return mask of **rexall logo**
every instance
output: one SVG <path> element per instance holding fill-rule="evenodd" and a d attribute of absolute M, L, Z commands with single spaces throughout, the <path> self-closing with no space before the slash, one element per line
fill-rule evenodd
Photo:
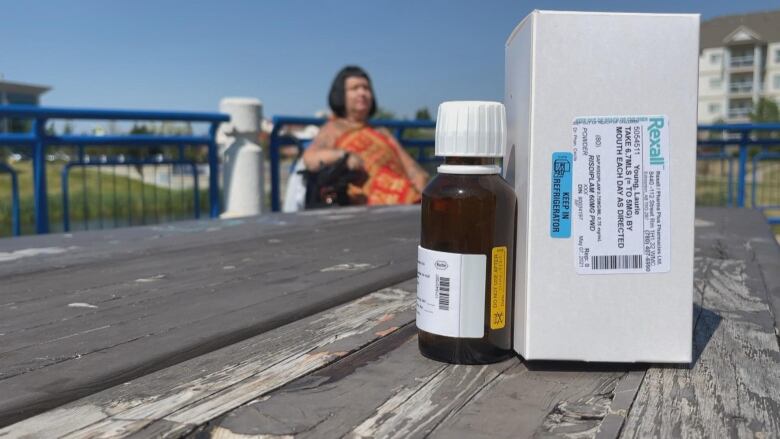
<path fill-rule="evenodd" d="M 650 165 L 656 165 L 664 167 L 665 163 L 664 152 L 661 147 L 661 130 L 664 126 L 664 117 L 650 117 L 650 124 L 648 127 L 648 133 L 650 141 L 649 154 L 649 159 Z"/>

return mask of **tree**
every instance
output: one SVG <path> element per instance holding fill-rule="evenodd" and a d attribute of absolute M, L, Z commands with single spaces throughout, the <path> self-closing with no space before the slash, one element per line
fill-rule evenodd
<path fill-rule="evenodd" d="M 395 113 L 391 111 L 381 107 L 378 107 L 373 119 L 380 120 L 394 120 L 397 118 L 396 117 Z"/>
<path fill-rule="evenodd" d="M 419 120 L 430 121 L 432 120 L 430 113 L 427 107 L 423 107 L 419 109 L 418 109 L 415 114 L 415 119 Z"/>
<path fill-rule="evenodd" d="M 158 146 L 154 146 L 147 148 L 132 148 L 134 147 L 116 149 L 115 151 L 123 154 L 131 160 L 142 161 L 146 158 L 153 157 L 153 156 L 162 152 L 161 148 Z M 153 125 L 134 123 L 129 132 L 130 135 L 150 135 L 155 134 L 157 131 Z M 143 176 L 143 164 L 137 163 L 135 167 L 139 175 Z"/>
<path fill-rule="evenodd" d="M 763 122 L 780 122 L 780 110 L 777 103 L 770 99 L 761 97 L 750 116 L 751 121 L 758 123 Z"/>
<path fill-rule="evenodd" d="M 134 123 L 129 133 L 131 135 L 146 135 L 155 133 L 155 128 L 146 124 L 142 124 Z"/>
<path fill-rule="evenodd" d="M 778 107 L 778 104 L 771 99 L 764 98 L 762 97 L 755 106 L 753 111 L 750 116 L 751 121 L 755 123 L 759 123 L 780 122 L 780 111 Z M 755 135 L 759 138 L 777 138 L 779 132 L 775 131 L 758 131 Z"/>

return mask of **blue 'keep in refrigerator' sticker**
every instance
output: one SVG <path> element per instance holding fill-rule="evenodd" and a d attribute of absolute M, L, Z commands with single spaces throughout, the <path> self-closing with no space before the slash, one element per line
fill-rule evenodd
<path fill-rule="evenodd" d="M 573 154 L 569 152 L 555 152 L 552 156 L 551 191 L 550 232 L 551 237 L 556 238 L 569 238 L 571 235 L 571 215 L 572 193 L 572 174 Z"/>

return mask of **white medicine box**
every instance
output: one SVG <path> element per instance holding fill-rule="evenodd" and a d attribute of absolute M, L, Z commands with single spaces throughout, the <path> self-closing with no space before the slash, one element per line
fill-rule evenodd
<path fill-rule="evenodd" d="M 518 202 L 514 349 L 527 360 L 690 363 L 692 350 L 692 311 L 699 16 L 687 14 L 639 14 L 535 11 L 523 20 L 506 41 L 505 101 L 507 109 L 508 145 L 504 163 L 507 180 L 516 187 Z"/>

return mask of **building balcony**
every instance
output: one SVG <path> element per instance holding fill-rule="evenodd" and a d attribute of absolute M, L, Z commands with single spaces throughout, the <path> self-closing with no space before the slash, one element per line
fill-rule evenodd
<path fill-rule="evenodd" d="M 755 59 L 753 55 L 743 56 L 731 57 L 729 64 L 731 68 L 752 68 L 755 64 Z"/>
<path fill-rule="evenodd" d="M 752 82 L 739 82 L 735 83 L 729 83 L 729 93 L 733 95 L 743 95 L 748 96 L 752 94 L 754 89 Z"/>
<path fill-rule="evenodd" d="M 748 118 L 752 112 L 752 107 L 737 107 L 735 108 L 729 108 L 728 113 L 728 119 L 743 119 Z"/>

